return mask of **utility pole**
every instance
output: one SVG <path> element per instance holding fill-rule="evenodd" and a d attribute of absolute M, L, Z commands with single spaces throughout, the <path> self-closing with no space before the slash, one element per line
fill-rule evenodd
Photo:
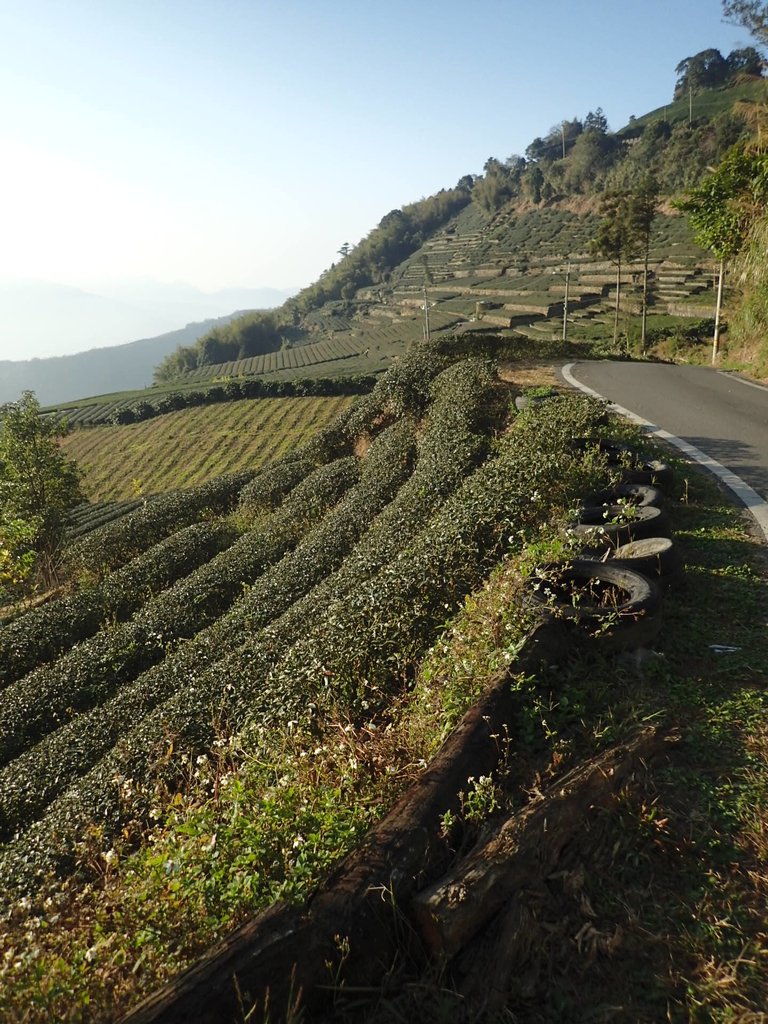
<path fill-rule="evenodd" d="M 563 316 L 562 340 L 564 344 L 567 340 L 567 323 L 569 299 L 569 284 L 571 265 L 569 258 L 567 265 L 565 279 L 564 303 Z"/>
<path fill-rule="evenodd" d="M 427 286 L 433 284 L 433 277 L 430 271 L 427 255 L 423 254 L 420 259 L 421 264 L 423 268 L 423 297 L 424 323 L 423 336 L 425 342 L 429 342 L 430 338 L 429 309 L 429 304 Z"/>
<path fill-rule="evenodd" d="M 566 154 L 565 133 L 564 129 L 565 123 L 564 120 L 561 124 L 562 153 L 563 159 L 565 159 Z"/>
<path fill-rule="evenodd" d="M 689 85 L 689 129 L 692 124 L 692 87 L 693 86 Z"/>
<path fill-rule="evenodd" d="M 720 260 L 715 318 L 712 353 L 712 365 L 716 363 L 717 356 L 719 352 L 720 322 L 725 268 L 724 259 Z"/>

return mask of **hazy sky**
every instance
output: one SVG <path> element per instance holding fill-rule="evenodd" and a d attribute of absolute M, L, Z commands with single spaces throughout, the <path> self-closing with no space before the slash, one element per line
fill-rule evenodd
<path fill-rule="evenodd" d="M 508 157 L 563 120 L 602 106 L 612 129 L 670 100 L 678 61 L 709 46 L 727 51 L 750 42 L 745 32 L 723 23 L 720 0 L 488 0 L 478 5 L 450 0 L 216 0 L 0 0 L 0 279 L 42 280 L 85 287 L 128 277 L 187 282 L 200 288 L 304 286 L 330 264 L 342 242 L 356 243 L 391 209 L 453 184 L 466 172 L 479 173 L 488 156 Z"/>

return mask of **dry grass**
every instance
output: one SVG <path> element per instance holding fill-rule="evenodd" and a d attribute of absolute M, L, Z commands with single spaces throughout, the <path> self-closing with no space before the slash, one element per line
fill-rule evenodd
<path fill-rule="evenodd" d="M 558 366 L 562 365 L 562 360 L 544 361 L 534 361 L 522 360 L 518 362 L 503 362 L 499 364 L 499 375 L 502 379 L 514 385 L 519 393 L 528 388 L 542 386 L 556 386 L 567 392 L 557 371 Z"/>

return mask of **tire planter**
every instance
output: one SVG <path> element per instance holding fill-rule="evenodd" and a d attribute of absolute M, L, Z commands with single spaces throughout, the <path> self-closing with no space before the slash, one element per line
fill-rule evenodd
<path fill-rule="evenodd" d="M 650 485 L 635 483 L 624 483 L 589 496 L 582 499 L 582 508 L 591 508 L 603 505 L 614 505 L 624 503 L 634 506 L 644 506 L 651 505 L 659 508 L 663 505 L 665 496 L 661 489 Z"/>
<path fill-rule="evenodd" d="M 619 466 L 630 460 L 632 467 L 624 468 L 622 472 L 623 482 L 629 484 L 644 484 L 657 486 L 667 492 L 673 483 L 673 471 L 669 465 L 659 460 L 645 460 L 634 447 L 620 442 L 603 440 L 599 438 L 573 438 L 569 444 L 577 450 L 585 451 L 591 448 L 596 448 L 603 453 L 608 464 Z"/>
<path fill-rule="evenodd" d="M 586 635 L 598 641 L 603 650 L 619 651 L 647 645 L 656 637 L 661 625 L 660 615 L 661 592 L 656 584 L 645 576 L 621 565 L 584 559 L 576 559 L 566 563 L 545 565 L 537 568 L 528 580 L 528 592 L 533 602 L 543 608 L 546 614 L 569 621 L 584 629 Z"/>
<path fill-rule="evenodd" d="M 573 532 L 587 543 L 613 547 L 650 537 L 662 537 L 669 536 L 671 529 L 669 519 L 665 512 L 659 508 L 651 505 L 639 506 L 631 510 L 633 517 L 632 521 L 620 521 L 627 513 L 627 507 L 623 505 L 602 505 L 582 509 L 578 518 L 571 528 Z"/>
<path fill-rule="evenodd" d="M 570 443 L 573 448 L 580 451 L 585 451 L 591 448 L 597 448 L 606 458 L 609 465 L 617 465 L 626 460 L 628 456 L 634 460 L 638 457 L 637 451 L 629 445 L 614 441 L 609 441 L 598 438 L 573 438 Z"/>
<path fill-rule="evenodd" d="M 657 460 L 651 460 L 642 463 L 636 467 L 624 470 L 622 474 L 623 481 L 628 484 L 644 484 L 656 486 L 666 492 L 670 490 L 673 480 L 673 469 L 667 464 Z"/>
<path fill-rule="evenodd" d="M 681 576 L 681 562 L 673 540 L 666 537 L 654 537 L 634 541 L 619 547 L 612 553 L 609 564 L 622 566 L 642 574 L 652 579 L 656 579 L 663 585 L 670 585 L 678 582 Z"/>

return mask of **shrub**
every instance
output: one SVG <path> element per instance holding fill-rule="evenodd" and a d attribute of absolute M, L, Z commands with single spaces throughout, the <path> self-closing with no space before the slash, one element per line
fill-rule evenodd
<path fill-rule="evenodd" d="M 36 667 L 50 661 L 75 644 L 94 634 L 107 621 L 124 619 L 149 599 L 151 595 L 210 559 L 233 540 L 232 529 L 224 524 L 201 523 L 188 527 L 160 542 L 122 568 L 106 576 L 100 584 L 86 587 L 74 594 L 32 609 L 23 616 L 0 628 L 0 685 L 7 685 Z"/>
<path fill-rule="evenodd" d="M 102 574 L 125 563 L 171 533 L 204 517 L 228 511 L 235 503 L 243 486 L 253 478 L 254 472 L 247 472 L 224 476 L 187 490 L 170 492 L 143 504 L 133 512 L 88 534 L 70 547 L 66 555 L 66 563 L 70 572 L 76 575 L 83 570 Z"/>
<path fill-rule="evenodd" d="M 357 460 L 349 458 L 319 469 L 293 491 L 289 499 L 263 525 L 240 538 L 237 542 L 199 569 L 146 604 L 133 619 L 111 627 L 75 647 L 51 666 L 42 667 L 7 687 L 0 710 L 0 763 L 5 763 L 76 714 L 104 701 L 122 684 L 164 657 L 167 647 L 205 627 L 231 604 L 242 588 L 279 557 L 351 486 L 358 474 Z"/>

